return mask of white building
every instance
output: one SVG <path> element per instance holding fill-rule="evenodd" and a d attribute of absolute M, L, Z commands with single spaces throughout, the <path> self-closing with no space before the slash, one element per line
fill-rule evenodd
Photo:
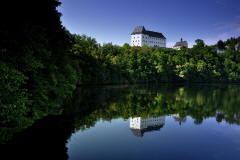
<path fill-rule="evenodd" d="M 225 49 L 221 49 L 217 48 L 216 51 L 217 53 L 221 53 L 225 52 Z"/>
<path fill-rule="evenodd" d="M 145 45 L 153 47 L 162 47 L 166 48 L 166 39 L 162 33 L 161 33 L 150 31 L 145 30 L 144 26 L 139 26 L 134 29 L 134 30 L 131 34 L 131 46 L 143 46 Z"/>
<path fill-rule="evenodd" d="M 188 42 L 187 41 L 183 41 L 181 37 L 181 41 L 180 42 L 176 42 L 176 43 L 173 47 L 173 49 L 178 50 L 180 50 L 183 45 L 184 47 L 188 48 Z"/>
<path fill-rule="evenodd" d="M 147 132 L 155 130 L 159 130 L 164 126 L 165 122 L 165 116 L 156 117 L 152 116 L 154 117 L 142 118 L 140 117 L 130 118 L 130 128 L 134 135 L 137 136 L 141 136 L 141 138 L 144 134 L 144 132 Z"/>
<path fill-rule="evenodd" d="M 235 49 L 236 51 L 240 51 L 240 42 L 239 42 L 235 45 Z"/>

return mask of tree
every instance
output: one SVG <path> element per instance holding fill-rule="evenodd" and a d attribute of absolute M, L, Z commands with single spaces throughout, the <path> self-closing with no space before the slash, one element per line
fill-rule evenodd
<path fill-rule="evenodd" d="M 196 46 L 199 47 L 204 47 L 205 45 L 204 41 L 200 39 L 196 39 L 198 40 L 195 40 Z"/>
<path fill-rule="evenodd" d="M 217 43 L 217 45 L 218 49 L 223 50 L 225 49 L 225 45 L 223 41 L 221 40 L 220 39 Z"/>

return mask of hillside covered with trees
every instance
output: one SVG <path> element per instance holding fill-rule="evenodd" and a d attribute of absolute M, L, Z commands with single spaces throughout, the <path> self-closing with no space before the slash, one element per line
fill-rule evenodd
<path fill-rule="evenodd" d="M 72 35 L 74 40 L 72 50 L 72 54 L 77 57 L 79 63 L 82 76 L 78 76 L 79 80 L 79 84 L 105 84 L 134 83 L 148 83 L 171 82 L 207 82 L 205 83 L 214 82 L 238 82 L 240 79 L 240 53 L 239 49 L 235 49 L 236 44 L 240 43 L 240 38 L 232 38 L 225 42 L 225 47 L 223 53 L 217 53 L 218 45 L 214 46 L 209 46 L 205 45 L 203 40 L 197 39 L 193 48 L 183 48 L 179 51 L 170 49 L 160 48 L 154 48 L 145 46 L 141 47 L 132 47 L 127 44 L 122 46 L 112 45 L 111 43 L 105 44 L 101 46 L 95 42 L 96 40 L 86 36 Z"/>

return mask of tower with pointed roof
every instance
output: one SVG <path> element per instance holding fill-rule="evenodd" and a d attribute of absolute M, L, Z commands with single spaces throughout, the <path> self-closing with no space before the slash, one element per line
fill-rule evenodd
<path fill-rule="evenodd" d="M 188 42 L 187 41 L 183 41 L 182 37 L 180 41 L 181 42 L 176 42 L 176 43 L 173 47 L 173 49 L 178 50 L 180 50 L 183 45 L 185 47 L 188 48 Z"/>

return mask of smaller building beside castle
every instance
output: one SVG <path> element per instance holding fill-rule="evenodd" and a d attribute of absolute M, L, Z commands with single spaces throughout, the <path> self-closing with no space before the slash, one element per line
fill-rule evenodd
<path fill-rule="evenodd" d="M 180 50 L 183 45 L 184 47 L 188 48 L 188 42 L 187 41 L 183 41 L 182 37 L 180 42 L 176 42 L 176 43 L 173 47 L 173 49 L 178 50 Z"/>

